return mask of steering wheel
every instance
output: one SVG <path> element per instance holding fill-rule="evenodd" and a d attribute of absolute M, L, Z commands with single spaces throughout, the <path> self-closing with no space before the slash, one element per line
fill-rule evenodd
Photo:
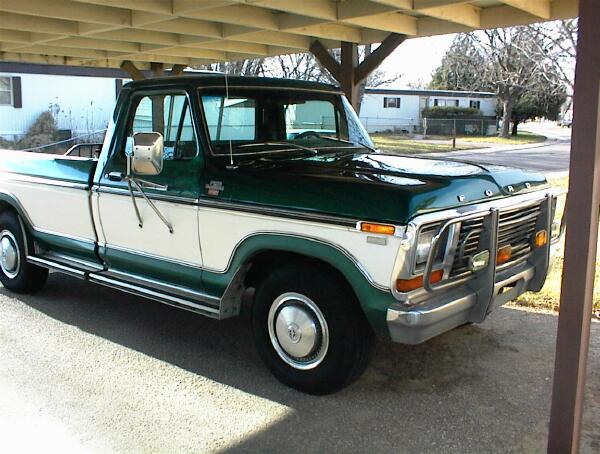
<path fill-rule="evenodd" d="M 296 136 L 295 139 L 301 139 L 309 137 L 313 137 L 320 138 L 321 136 L 321 135 L 314 131 L 304 131 Z"/>

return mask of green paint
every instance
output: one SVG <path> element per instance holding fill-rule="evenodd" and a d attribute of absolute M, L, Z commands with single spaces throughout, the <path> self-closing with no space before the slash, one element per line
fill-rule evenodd
<path fill-rule="evenodd" d="M 92 159 L 78 158 L 69 158 L 57 155 L 38 153 L 28 153 L 27 159 L 23 159 L 24 156 L 22 152 L 12 152 L 7 150 L 3 150 L 0 162 L 0 172 L 5 172 L 71 183 L 90 185 L 91 175 L 93 175 L 96 165 L 96 161 Z"/>
<path fill-rule="evenodd" d="M 202 287 L 201 276 L 202 270 L 198 268 L 160 259 L 123 251 L 108 247 L 104 248 L 107 261 L 111 270 L 119 271 L 147 278 L 155 279 L 164 283 L 185 287 L 192 290 L 201 291 Z"/>
<path fill-rule="evenodd" d="M 203 280 L 205 289 L 208 293 L 221 296 L 231 280 L 240 267 L 258 253 L 268 251 L 280 251 L 293 252 L 305 256 L 318 259 L 334 267 L 344 275 L 355 293 L 372 327 L 381 335 L 387 334 L 386 315 L 387 309 L 395 300 L 390 292 L 379 290 L 373 287 L 353 262 L 343 253 L 333 246 L 314 240 L 292 236 L 268 234 L 257 234 L 246 239 L 236 250 L 232 261 L 226 272 L 222 273 L 203 271 Z"/>
<path fill-rule="evenodd" d="M 95 243 L 87 241 L 83 241 L 65 237 L 59 235 L 44 233 L 33 230 L 32 235 L 39 246 L 44 250 L 64 254 L 68 256 L 85 260 L 96 263 L 100 263 L 95 252 Z"/>

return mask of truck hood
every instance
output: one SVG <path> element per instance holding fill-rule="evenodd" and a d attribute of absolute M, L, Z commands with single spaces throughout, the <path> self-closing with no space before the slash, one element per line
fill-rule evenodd
<path fill-rule="evenodd" d="M 225 191 L 222 195 L 235 202 L 346 217 L 356 219 L 403 224 L 420 214 L 511 196 L 536 190 L 546 185 L 545 177 L 538 173 L 501 166 L 481 165 L 464 161 L 415 157 L 376 153 L 354 153 L 350 154 L 331 154 L 295 159 L 265 158 L 247 162 L 240 162 L 237 170 L 229 170 L 219 176 Z"/>

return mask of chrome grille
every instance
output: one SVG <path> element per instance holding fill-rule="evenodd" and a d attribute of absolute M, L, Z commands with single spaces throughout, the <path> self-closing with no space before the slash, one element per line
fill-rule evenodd
<path fill-rule="evenodd" d="M 507 209 L 499 213 L 498 236 L 498 249 L 509 245 L 513 248 L 511 260 L 502 266 L 508 265 L 528 256 L 532 250 L 532 244 L 538 217 L 541 212 L 540 205 L 536 205 L 517 209 Z M 483 226 L 483 218 L 462 222 L 459 238 L 450 274 L 451 278 L 462 276 L 470 273 L 468 266 L 469 257 L 479 250 L 479 242 Z"/>

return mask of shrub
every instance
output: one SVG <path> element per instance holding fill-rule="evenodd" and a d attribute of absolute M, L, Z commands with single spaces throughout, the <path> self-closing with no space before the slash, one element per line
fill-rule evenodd
<path fill-rule="evenodd" d="M 17 149 L 28 149 L 51 143 L 57 140 L 58 132 L 57 125 L 54 117 L 50 111 L 45 111 L 38 117 L 28 130 L 23 138 L 17 142 Z"/>
<path fill-rule="evenodd" d="M 422 110 L 422 116 L 425 118 L 455 118 L 474 117 L 478 117 L 482 116 L 481 110 L 474 108 L 461 107 L 449 106 L 434 106 Z"/>

